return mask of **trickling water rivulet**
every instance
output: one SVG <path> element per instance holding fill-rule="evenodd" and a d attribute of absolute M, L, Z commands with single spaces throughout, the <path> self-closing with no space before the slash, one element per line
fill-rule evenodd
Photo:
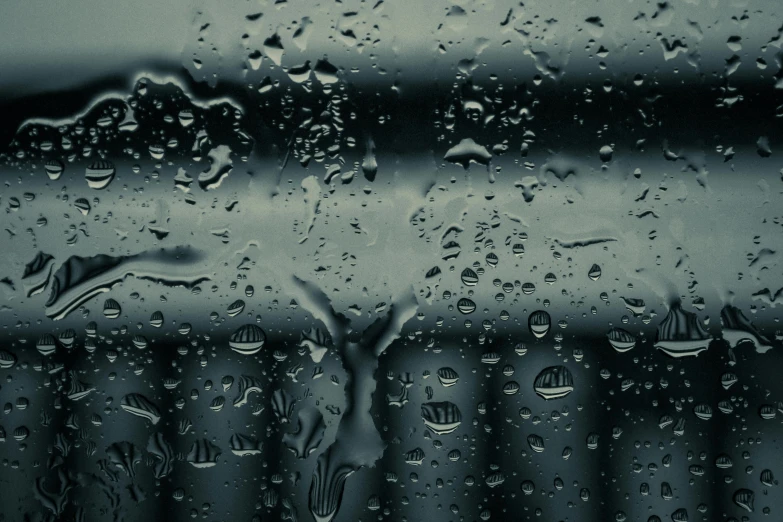
<path fill-rule="evenodd" d="M 375 376 L 378 366 L 378 359 L 399 335 L 406 321 L 413 317 L 417 308 L 415 296 L 407 296 L 392 303 L 386 315 L 377 319 L 356 338 L 351 328 L 351 322 L 346 316 L 333 310 L 327 296 L 312 284 L 297 279 L 296 282 L 304 294 L 303 305 L 314 307 L 316 316 L 324 321 L 346 372 L 345 392 L 346 396 L 346 406 L 339 423 L 334 441 L 318 458 L 312 478 L 309 495 L 309 508 L 316 520 L 329 522 L 336 515 L 341 503 L 348 477 L 362 467 L 375 465 L 382 455 L 385 445 L 376 428 L 370 412 L 376 387 Z"/>

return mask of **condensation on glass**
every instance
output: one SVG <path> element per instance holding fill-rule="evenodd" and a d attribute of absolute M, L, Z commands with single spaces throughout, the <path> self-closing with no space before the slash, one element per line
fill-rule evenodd
<path fill-rule="evenodd" d="M 0 291 L 0 511 L 6 520 L 336 520 L 748 521 L 780 518 L 783 508 L 779 485 L 783 406 L 780 306 L 783 302 L 783 13 L 775 3 L 711 0 L 681 2 L 397 1 L 196 3 L 175 8 L 106 6 L 79 0 L 67 16 L 55 6 L 0 6 L 7 62 L 21 65 L 0 82 L 2 97 Z"/>

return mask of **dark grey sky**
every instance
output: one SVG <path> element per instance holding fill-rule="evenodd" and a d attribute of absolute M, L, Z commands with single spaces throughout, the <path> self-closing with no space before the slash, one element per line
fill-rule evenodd
<path fill-rule="evenodd" d="M 461 59 L 476 59 L 475 75 L 516 76 L 534 74 L 546 63 L 562 68 L 566 75 L 605 75 L 620 71 L 677 71 L 678 75 L 723 73 L 726 61 L 736 54 L 741 61 L 736 75 L 774 75 L 774 54 L 779 51 L 780 42 L 763 47 L 780 35 L 781 11 L 775 2 L 752 2 L 737 0 L 696 0 L 672 3 L 664 10 L 655 2 L 530 1 L 521 3 L 503 0 L 438 2 L 407 0 L 391 2 L 327 2 L 291 1 L 276 6 L 271 0 L 245 2 L 165 1 L 107 2 L 100 0 L 53 2 L 49 0 L 5 1 L 0 6 L 0 91 L 6 97 L 75 86 L 108 75 L 136 76 L 152 63 L 171 64 L 171 71 L 185 66 L 197 80 L 221 79 L 246 82 L 247 57 L 252 51 L 263 49 L 263 40 L 277 32 L 285 49 L 281 64 L 286 68 L 327 56 L 338 67 L 377 73 L 388 80 L 411 78 L 424 64 L 428 73 L 452 78 Z M 665 57 L 663 39 L 671 46 L 678 39 L 688 48 Z M 295 42 L 293 35 L 307 17 L 308 37 Z M 258 75 L 274 65 L 265 57 Z M 727 44 L 732 35 L 743 35 L 733 48 Z M 769 66 L 763 71 L 755 62 L 763 58 Z M 194 64 L 194 57 L 203 63 L 199 70 Z M 246 16 L 262 13 L 255 21 Z M 356 39 L 345 37 L 351 31 Z"/>
<path fill-rule="evenodd" d="M 182 50 L 192 18 L 192 6 L 186 2 L 167 2 L 166 7 L 152 0 L 141 0 L 137 2 L 103 2 L 99 0 L 78 0 L 74 2 L 53 2 L 45 0 L 32 0 L 24 2 L 4 2 L 0 8 L 0 62 L 4 63 L 0 92 L 16 97 L 27 93 L 71 87 L 102 76 L 136 70 L 147 60 L 180 62 Z"/>
<path fill-rule="evenodd" d="M 23 2 L 4 2 L 0 8 L 2 15 L 0 38 L 3 60 L 25 64 L 25 69 L 31 69 L 38 65 L 67 61 L 80 61 L 83 56 L 113 56 L 121 61 L 132 57 L 153 55 L 178 58 L 192 18 L 192 4 L 185 2 L 157 2 L 153 0 L 140 0 L 136 2 L 106 2 L 99 0 L 78 0 L 74 2 L 55 2 L 44 0 L 31 0 Z"/>

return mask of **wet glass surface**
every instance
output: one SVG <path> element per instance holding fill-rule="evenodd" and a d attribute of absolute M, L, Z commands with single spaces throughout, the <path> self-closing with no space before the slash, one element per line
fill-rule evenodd
<path fill-rule="evenodd" d="M 783 142 L 783 11 L 775 2 L 443 2 L 387 1 L 194 3 L 115 5 L 85 0 L 66 5 L 38 1 L 0 6 L 0 52 L 8 70 L 0 79 L 0 249 L 0 519 L 37 521 L 494 520 L 657 522 L 776 520 L 783 508 L 779 485 L 783 406 L 780 309 L 783 299 Z"/>

